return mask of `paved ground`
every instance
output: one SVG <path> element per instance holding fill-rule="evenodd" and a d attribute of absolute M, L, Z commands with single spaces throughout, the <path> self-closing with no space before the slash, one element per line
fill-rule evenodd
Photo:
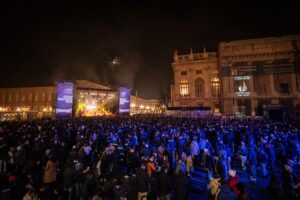
<path fill-rule="evenodd" d="M 232 169 L 234 169 L 237 171 L 237 175 L 240 177 L 240 181 L 245 184 L 248 190 L 251 199 L 256 200 L 267 200 L 269 199 L 266 191 L 266 187 L 268 186 L 270 181 L 270 177 L 260 177 L 258 174 L 257 181 L 255 182 L 251 182 L 250 180 L 250 176 L 248 171 L 243 171 L 239 160 L 232 160 Z M 203 168 L 199 167 L 198 166 L 190 177 L 191 183 L 191 189 L 192 191 L 190 195 L 190 200 L 194 200 L 199 199 L 204 200 L 208 199 L 208 195 L 209 191 L 207 188 L 208 181 L 207 176 Z"/>

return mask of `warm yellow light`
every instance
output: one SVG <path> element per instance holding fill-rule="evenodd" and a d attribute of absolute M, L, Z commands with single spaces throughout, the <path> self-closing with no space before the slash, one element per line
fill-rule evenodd
<path fill-rule="evenodd" d="M 140 108 L 143 109 L 144 107 L 144 105 L 140 105 Z"/>
<path fill-rule="evenodd" d="M 20 107 L 17 107 L 16 111 L 19 112 L 21 111 Z"/>
<path fill-rule="evenodd" d="M 43 108 L 43 112 L 46 112 L 47 110 L 47 108 Z"/>
<path fill-rule="evenodd" d="M 146 109 L 150 109 L 150 106 L 146 106 Z"/>
<path fill-rule="evenodd" d="M 135 107 L 136 106 L 134 102 L 133 104 L 132 102 L 131 107 Z"/>
<path fill-rule="evenodd" d="M 87 106 L 86 104 L 86 109 L 89 110 L 95 110 L 96 109 L 96 105 L 94 104 L 88 104 Z"/>

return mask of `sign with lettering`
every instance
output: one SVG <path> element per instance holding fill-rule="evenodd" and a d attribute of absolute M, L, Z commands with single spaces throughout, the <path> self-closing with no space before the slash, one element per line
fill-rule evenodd
<path fill-rule="evenodd" d="M 130 96 L 131 92 L 130 89 L 124 87 L 120 87 L 122 88 L 119 88 L 119 113 L 129 113 L 130 111 Z"/>
<path fill-rule="evenodd" d="M 73 97 L 74 87 L 74 83 L 70 82 L 59 82 L 57 85 L 57 90 L 56 109 L 56 117 L 57 119 L 66 118 L 72 117 Z"/>

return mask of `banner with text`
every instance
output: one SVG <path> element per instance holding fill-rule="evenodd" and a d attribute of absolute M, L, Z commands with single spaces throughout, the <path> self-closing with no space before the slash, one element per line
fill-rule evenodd
<path fill-rule="evenodd" d="M 57 86 L 57 91 L 56 110 L 56 117 L 57 119 L 73 117 L 72 116 L 73 99 L 74 83 L 70 82 L 59 82 Z"/>
<path fill-rule="evenodd" d="M 131 92 L 130 89 L 124 87 L 120 87 L 122 88 L 119 88 L 119 113 L 129 113 L 130 111 L 130 96 Z"/>

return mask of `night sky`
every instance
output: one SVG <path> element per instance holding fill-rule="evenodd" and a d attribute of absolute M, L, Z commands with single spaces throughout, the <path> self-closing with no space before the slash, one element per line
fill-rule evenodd
<path fill-rule="evenodd" d="M 146 1 L 138 0 L 108 0 L 104 1 L 76 0 L 69 1 L 57 0 L 22 1 L 6 0 L 1 0 L 0 7 L 0 87 L 48 85 L 58 80 L 86 79 L 109 85 L 115 88 L 119 86 L 128 86 L 135 90 L 137 89 L 140 96 L 146 98 L 158 98 L 163 91 L 168 90 L 173 77 L 171 65 L 174 50 L 178 49 L 179 54 L 188 53 L 192 46 L 195 53 L 203 50 L 203 45 L 210 51 L 215 51 L 219 42 L 224 41 L 293 34 L 299 34 L 300 28 L 300 9 L 295 3 L 268 1 L 246 1 L 242 4 L 238 2 L 224 0 L 217 3 L 210 1 L 188 1 L 150 0 Z"/>

